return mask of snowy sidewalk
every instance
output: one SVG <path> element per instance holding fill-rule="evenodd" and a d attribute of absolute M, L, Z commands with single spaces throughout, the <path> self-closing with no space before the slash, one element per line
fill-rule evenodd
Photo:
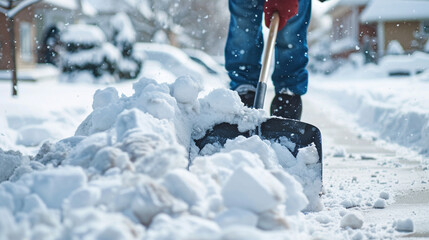
<path fill-rule="evenodd" d="M 333 106 L 326 105 L 333 102 L 322 101 L 320 94 L 311 91 L 304 99 L 304 111 L 303 120 L 318 126 L 322 132 L 324 143 L 324 184 L 326 192 L 324 198 L 325 210 L 319 213 L 311 214 L 329 229 L 330 221 L 326 220 L 332 210 L 345 208 L 362 214 L 364 223 L 363 229 L 366 234 L 373 232 L 382 234 L 383 229 L 389 229 L 395 224 L 395 228 L 404 227 L 415 231 L 410 234 L 389 230 L 384 233 L 393 237 L 403 237 L 408 239 L 419 238 L 417 239 L 429 238 L 429 220 L 426 215 L 429 210 L 429 175 L 422 169 L 420 160 L 416 160 L 412 155 L 405 155 L 390 148 L 375 138 L 369 138 L 357 128 L 355 123 L 350 123 L 351 114 Z M 386 235 L 379 235 L 378 238 L 387 237 Z M 409 218 L 413 226 L 408 223 Z M 322 227 L 321 231 L 327 230 Z"/>

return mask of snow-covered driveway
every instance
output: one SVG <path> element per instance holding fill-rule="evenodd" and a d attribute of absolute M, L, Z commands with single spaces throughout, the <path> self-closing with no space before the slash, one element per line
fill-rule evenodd
<path fill-rule="evenodd" d="M 427 213 L 429 204 L 427 158 L 428 149 L 425 145 L 428 109 L 424 110 L 428 81 L 419 79 L 385 80 L 373 85 L 389 85 L 389 92 L 379 92 L 368 84 L 362 85 L 357 81 L 347 83 L 334 79 L 324 82 L 316 78 L 310 79 L 309 93 L 305 96 L 303 120 L 318 126 L 322 130 L 324 145 L 324 179 L 325 193 L 322 197 L 323 210 L 315 212 L 299 213 L 306 203 L 301 185 L 289 175 L 282 174 L 275 162 L 278 153 L 287 153 L 278 146 L 271 146 L 255 138 L 235 140 L 220 153 L 198 158 L 188 171 L 183 170 L 187 164 L 183 148 L 178 142 L 189 142 L 190 121 L 200 127 L 214 120 L 240 120 L 240 118 L 227 118 L 231 112 L 260 115 L 237 105 L 237 99 L 229 91 L 221 90 L 203 95 L 203 99 L 195 99 L 199 86 L 188 77 L 166 84 L 147 79 L 136 83 L 134 95 L 130 83 L 114 84 L 92 96 L 96 89 L 106 86 L 61 84 L 52 82 L 20 85 L 22 95 L 17 99 L 8 97 L 9 83 L 0 83 L 2 98 L 0 125 L 0 157 L 4 157 L 0 176 L 6 181 L 0 183 L 0 212 L 7 217 L 0 221 L 0 237 L 35 237 L 56 239 L 81 236 L 90 239 L 101 239 L 107 235 L 114 239 L 162 239 L 200 237 L 211 239 L 394 239 L 400 237 L 429 238 Z M 40 149 L 43 140 L 40 133 L 46 134 L 51 142 Z M 15 152 L 5 152 L 10 149 L 19 150 L 25 155 L 32 155 L 32 159 Z M 407 145 L 402 138 L 413 140 L 414 146 Z M 267 94 L 267 106 L 272 98 L 272 91 Z M 390 106 L 401 102 L 400 111 Z M 227 105 L 226 113 L 215 112 Z M 393 123 L 390 131 L 383 121 Z M 243 187 L 248 181 L 253 181 L 250 188 Z M 397 89 L 408 89 L 408 94 L 403 94 Z M 9 163 L 17 163 L 19 168 L 10 167 Z M 189 137 L 175 139 L 174 134 Z M 411 82 L 418 88 L 408 87 Z"/>

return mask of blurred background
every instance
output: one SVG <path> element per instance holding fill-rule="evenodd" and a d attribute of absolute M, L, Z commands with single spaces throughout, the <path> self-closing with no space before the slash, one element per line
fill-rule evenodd
<path fill-rule="evenodd" d="M 178 55 L 165 50 L 165 45 L 173 46 L 186 54 L 190 59 L 199 64 L 212 74 L 223 74 L 223 53 L 229 21 L 228 0 L 207 1 L 201 0 L 0 0 L 0 79 L 11 81 L 13 69 L 17 67 L 18 81 L 36 81 L 46 79 L 59 79 L 66 82 L 80 81 L 106 83 L 138 78 L 144 69 L 145 60 L 152 58 L 159 59 L 159 54 L 163 51 L 164 59 L 169 55 Z M 429 50 L 429 0 L 331 0 L 323 3 L 313 0 L 313 14 L 309 30 L 308 39 L 310 60 L 309 70 L 314 73 L 330 75 L 343 66 L 357 68 L 365 65 L 382 66 L 383 74 L 394 75 L 411 75 L 421 73 L 428 67 L 427 54 Z M 395 64 L 398 56 L 408 56 L 400 59 L 401 64 Z M 15 49 L 16 60 L 14 61 L 11 49 Z M 403 67 L 403 62 L 408 63 L 407 67 Z M 162 44 L 150 46 L 146 44 Z"/>

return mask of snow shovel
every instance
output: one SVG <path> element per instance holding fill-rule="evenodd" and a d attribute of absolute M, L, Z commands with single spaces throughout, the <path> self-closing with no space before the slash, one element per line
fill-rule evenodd
<path fill-rule="evenodd" d="M 322 143 L 320 130 L 316 127 L 310 124 L 296 120 L 277 117 L 271 117 L 253 130 L 243 132 L 239 132 L 237 124 L 231 124 L 226 122 L 215 125 L 212 129 L 207 131 L 205 136 L 194 141 L 201 151 L 207 144 L 213 144 L 217 143 L 223 146 L 228 139 L 233 139 L 241 135 L 247 137 L 257 134 L 263 139 L 278 142 L 288 142 L 287 146 L 295 157 L 298 153 L 298 149 L 307 147 L 313 144 L 316 148 L 319 156 L 318 163 L 322 164 Z M 265 51 L 260 75 L 254 102 L 254 108 L 259 109 L 263 108 L 267 86 L 266 82 L 268 78 L 269 70 L 273 55 L 275 40 L 277 35 L 279 22 L 279 15 L 274 13 L 270 26 L 269 34 L 267 44 Z"/>

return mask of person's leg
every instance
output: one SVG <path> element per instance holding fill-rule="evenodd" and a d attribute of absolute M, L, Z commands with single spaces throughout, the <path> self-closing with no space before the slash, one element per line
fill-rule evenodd
<path fill-rule="evenodd" d="M 310 22 L 311 12 L 311 0 L 299 0 L 299 7 L 298 14 L 290 19 L 287 24 L 278 34 L 275 49 L 275 69 L 272 78 L 276 93 L 278 93 L 289 90 L 296 95 L 302 95 L 307 92 L 308 76 L 308 71 L 305 69 L 308 62 L 307 31 Z"/>
<path fill-rule="evenodd" d="M 276 94 L 271 104 L 270 113 L 277 116 L 300 120 L 302 112 L 302 103 L 301 96 L 307 92 L 308 78 L 308 74 L 306 67 L 308 60 L 307 33 L 307 29 L 309 24 L 311 13 L 311 0 L 299 0 L 299 7 L 298 14 L 290 19 L 285 27 L 278 33 L 275 51 L 275 67 L 272 78 Z"/>
<path fill-rule="evenodd" d="M 263 49 L 262 25 L 262 19 L 264 0 L 229 0 L 229 7 L 231 15 L 229 30 L 225 50 L 225 66 L 231 80 L 230 86 L 232 90 L 236 90 L 241 85 L 247 84 L 256 87 L 258 80 L 261 67 L 261 63 L 260 61 Z"/>

